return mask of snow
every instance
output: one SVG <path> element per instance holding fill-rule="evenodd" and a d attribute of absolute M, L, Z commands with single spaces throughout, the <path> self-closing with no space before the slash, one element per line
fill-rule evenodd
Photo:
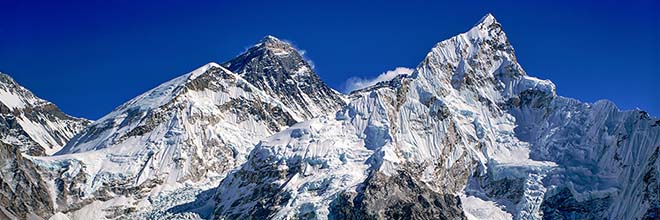
<path fill-rule="evenodd" d="M 33 110 L 49 105 L 53 104 L 37 97 L 28 90 L 18 84 L 8 76 L 0 73 L 0 76 L 4 80 L 0 82 L 0 103 L 10 109 L 12 116 L 4 116 L 7 117 L 14 117 L 18 123 L 18 129 L 22 129 L 31 140 L 20 140 L 15 137 L 9 136 L 0 138 L 5 142 L 14 144 L 20 148 L 26 145 L 32 145 L 31 141 L 33 141 L 44 149 L 46 154 L 50 155 L 60 150 L 65 142 L 73 136 L 81 129 L 86 120 L 67 116 L 61 117 L 48 114 L 57 114 L 54 112 L 42 112 Z"/>
<path fill-rule="evenodd" d="M 504 208 L 492 201 L 485 201 L 477 197 L 473 196 L 469 196 L 461 195 L 461 201 L 462 205 L 468 220 L 482 220 L 486 219 L 495 220 L 506 220 L 513 219 L 513 216 L 509 213 L 503 210 Z"/>
<path fill-rule="evenodd" d="M 283 190 L 290 192 L 294 200 L 278 211 L 273 218 L 277 219 L 288 218 L 303 206 L 309 208 L 309 204 L 315 204 L 313 209 L 319 216 L 327 216 L 329 212 L 329 204 L 335 198 L 335 194 L 346 189 L 354 188 L 366 178 L 367 166 L 366 162 L 372 151 L 364 147 L 364 142 L 351 134 L 353 127 L 348 122 L 322 117 L 297 124 L 262 141 L 252 153 L 255 163 L 268 163 L 271 156 L 281 157 L 283 161 L 295 160 L 305 164 L 304 169 L 300 174 L 296 174 L 286 181 L 282 180 Z M 253 189 L 231 184 L 235 182 L 228 181 L 227 186 L 223 186 L 218 194 L 232 193 L 236 196 L 222 196 L 223 200 L 216 205 L 229 207 L 238 199 Z M 285 170 L 289 169 L 287 165 L 280 164 L 277 170 Z"/>
<path fill-rule="evenodd" d="M 26 219 L 29 220 L 44 220 L 44 219 L 37 215 L 33 213 L 27 213 L 26 215 Z"/>
<path fill-rule="evenodd" d="M 103 202 L 101 201 L 94 201 L 87 205 L 86 205 L 79 209 L 71 212 L 69 215 L 70 219 L 78 219 L 82 220 L 84 219 L 88 219 L 107 220 L 106 216 L 108 211 L 114 208 L 120 208 L 128 204 L 131 204 L 133 200 L 122 196 L 119 196 Z"/>
<path fill-rule="evenodd" d="M 616 177 L 597 172 L 601 168 L 608 172 L 619 172 L 615 161 L 598 161 L 597 158 L 615 153 L 598 153 L 594 147 L 608 145 L 592 138 L 602 137 L 606 141 L 613 142 L 614 136 L 598 134 L 603 130 L 590 130 L 591 134 L 585 134 L 585 124 L 601 124 L 592 129 L 608 128 L 620 130 L 633 125 L 618 120 L 635 117 L 611 116 L 619 114 L 608 103 L 598 102 L 592 106 L 573 102 L 557 96 L 553 82 L 528 76 L 518 63 L 505 35 L 493 16 L 489 14 L 467 32 L 437 44 L 409 78 L 403 79 L 406 93 L 400 98 L 400 88 L 383 87 L 361 90 L 351 95 L 347 106 L 338 112 L 334 120 L 347 126 L 341 126 L 314 120 L 300 123 L 261 142 L 248 164 L 272 161 L 287 161 L 300 157 L 305 158 L 334 151 L 340 156 L 332 160 L 313 160 L 313 168 L 317 163 L 328 168 L 297 174 L 288 179 L 273 180 L 282 185 L 282 191 L 298 192 L 311 185 L 337 184 L 337 179 L 327 179 L 328 175 L 335 176 L 343 169 L 335 166 L 348 166 L 362 174 L 367 170 L 376 170 L 386 175 L 392 175 L 404 168 L 402 164 L 418 164 L 426 167 L 420 177 L 433 188 L 462 195 L 464 209 L 471 219 L 542 219 L 540 206 L 547 193 L 561 187 L 569 187 L 578 201 L 615 196 L 625 184 L 618 183 Z M 453 180 L 436 176 L 436 168 L 441 166 L 445 169 L 460 166 L 465 158 L 475 164 L 477 176 L 470 175 L 470 181 L 482 181 L 475 179 L 488 177 L 487 181 L 522 180 L 519 202 L 485 196 L 482 188 L 469 188 L 449 189 L 438 186 L 440 182 Z M 292 193 L 293 201 L 278 209 L 277 218 L 283 219 L 315 210 L 320 219 L 326 218 L 327 197 Z M 649 137 L 638 131 L 633 149 L 636 153 L 625 154 L 627 158 L 636 155 L 650 155 L 650 147 L 640 151 L 639 146 L 657 146 L 660 132 L 654 131 Z M 227 207 L 251 188 L 236 188 L 241 180 L 232 179 L 219 188 L 240 193 L 221 196 L 219 205 Z M 362 168 L 352 164 L 341 165 L 342 155 L 361 148 L 371 158 Z M 541 107 L 529 104 L 519 109 L 508 110 L 503 105 L 514 98 L 531 100 Z M 627 210 L 619 210 L 614 204 L 612 216 L 630 216 Z M 336 141 L 358 137 L 352 144 L 337 144 Z M 433 114 L 446 113 L 447 118 L 434 118 Z M 315 135 L 321 129 L 333 132 Z M 643 131 L 647 129 L 643 124 L 635 126 Z M 243 206 L 248 207 L 254 204 L 247 201 Z M 614 121 L 597 119 L 613 117 Z M 353 178 L 365 179 L 356 173 Z M 343 189 L 350 191 L 353 183 Z M 580 117 L 588 117 L 589 121 L 582 121 Z M 231 215 L 231 209 L 222 215 Z M 339 133 L 342 137 L 330 138 Z M 442 157 L 442 163 L 435 163 Z M 285 170 L 287 166 L 277 166 Z"/>
<path fill-rule="evenodd" d="M 222 67 L 218 64 L 214 62 L 211 62 L 207 64 L 187 74 L 189 76 L 187 77 L 189 81 L 195 79 L 206 72 L 208 70 L 213 67 L 218 68 Z"/>
<path fill-rule="evenodd" d="M 9 108 L 9 109 L 20 108 L 24 107 L 26 104 L 22 97 L 14 93 L 4 90 L 0 89 L 0 102 Z"/>
<path fill-rule="evenodd" d="M 51 121 L 39 122 L 41 121 L 33 121 L 27 118 L 23 115 L 16 118 L 22 129 L 36 142 L 41 146 L 44 146 L 46 155 L 51 155 L 58 151 L 62 148 L 62 144 L 59 144 L 53 135 L 52 130 L 59 131 L 68 137 L 73 137 L 75 134 L 68 129 L 67 130 L 67 125 L 65 122 L 61 123 L 54 123 Z"/>
<path fill-rule="evenodd" d="M 47 220 L 71 220 L 69 217 L 64 214 L 60 212 L 58 212 L 56 213 Z"/>

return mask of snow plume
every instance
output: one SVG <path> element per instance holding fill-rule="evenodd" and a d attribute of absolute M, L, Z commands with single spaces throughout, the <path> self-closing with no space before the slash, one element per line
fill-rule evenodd
<path fill-rule="evenodd" d="M 297 51 L 300 56 L 309 64 L 312 69 L 315 69 L 315 65 L 313 61 L 307 56 L 306 55 L 307 51 L 297 46 L 293 41 L 285 39 L 278 39 L 290 45 L 294 48 L 293 49 Z"/>
<path fill-rule="evenodd" d="M 404 67 L 397 67 L 393 70 L 390 70 L 382 73 L 374 78 L 368 78 L 352 77 L 346 80 L 344 88 L 344 93 L 349 93 L 353 91 L 371 86 L 383 81 L 387 81 L 392 79 L 401 74 L 408 75 L 412 73 L 413 69 L 408 68 Z"/>
<path fill-rule="evenodd" d="M 296 49 L 303 58 L 310 66 L 313 69 L 315 69 L 315 65 L 313 61 L 308 57 L 306 55 L 306 50 L 300 49 L 290 42 L 288 41 L 286 42 L 290 43 Z"/>

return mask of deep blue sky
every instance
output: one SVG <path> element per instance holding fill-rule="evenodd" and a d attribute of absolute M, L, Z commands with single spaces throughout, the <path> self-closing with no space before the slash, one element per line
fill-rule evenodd
<path fill-rule="evenodd" d="M 353 76 L 372 77 L 398 66 L 415 67 L 435 43 L 467 30 L 488 12 L 492 12 L 504 28 L 516 50 L 520 62 L 530 75 L 552 80 L 557 86 L 558 94 L 592 102 L 599 99 L 611 99 L 622 109 L 640 108 L 660 117 L 660 31 L 659 2 L 653 0 L 631 1 L 415 1 L 394 1 L 386 3 L 327 1 L 332 3 L 273 1 L 254 3 L 238 0 L 188 3 L 181 1 L 98 1 L 59 3 L 52 1 L 0 0 L 0 71 L 10 74 L 20 83 L 40 96 L 53 102 L 69 114 L 96 119 L 133 97 L 161 83 L 211 61 L 222 62 L 238 54 L 267 34 L 291 41 L 299 48 L 306 50 L 306 56 L 313 61 L 321 78 L 334 88 L 341 89 L 346 79 Z"/>

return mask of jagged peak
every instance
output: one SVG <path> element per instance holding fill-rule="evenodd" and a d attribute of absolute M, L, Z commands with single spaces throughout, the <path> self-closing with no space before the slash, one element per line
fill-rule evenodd
<path fill-rule="evenodd" d="M 440 42 L 435 45 L 434 50 L 443 51 L 439 48 L 443 48 L 449 45 L 466 49 L 477 49 L 481 47 L 475 47 L 475 42 L 479 42 L 488 41 L 491 47 L 506 50 L 513 56 L 513 49 L 509 43 L 506 35 L 503 30 L 501 25 L 490 12 L 479 20 L 479 22 L 468 31 L 457 35 L 453 37 Z M 447 56 L 446 51 L 440 54 L 442 56 Z M 451 52 L 455 50 L 447 50 Z M 445 57 L 445 59 L 449 59 L 449 57 Z M 428 54 L 433 56 L 433 53 Z M 471 52 L 466 54 L 472 54 Z"/>
<path fill-rule="evenodd" d="M 222 64 L 222 66 L 240 75 L 245 74 L 244 69 L 248 63 L 257 62 L 267 65 L 287 65 L 288 73 L 291 74 L 309 74 L 312 70 L 312 66 L 292 44 L 284 40 L 281 40 L 271 35 L 267 35 L 256 44 L 238 56 Z"/>
<path fill-rule="evenodd" d="M 215 67 L 219 67 L 221 66 L 217 63 L 212 61 L 212 62 L 207 63 L 205 66 L 207 66 L 212 67 L 210 66 Z"/>
<path fill-rule="evenodd" d="M 513 47 L 509 42 L 500 24 L 492 14 L 488 13 L 480 19 L 478 23 L 466 32 L 457 35 L 436 44 L 427 55 L 424 60 L 417 68 L 424 71 L 417 71 L 411 76 L 416 79 L 420 74 L 425 75 L 422 77 L 431 80 L 439 80 L 443 82 L 449 82 L 455 80 L 460 81 L 464 79 L 465 65 L 468 61 L 475 59 L 482 61 L 489 60 L 488 65 L 474 66 L 469 67 L 474 68 L 488 69 L 497 71 L 504 70 L 509 67 L 513 67 L 516 71 L 509 71 L 511 76 L 517 76 L 526 75 L 523 69 L 517 63 Z M 493 71 L 483 71 L 489 73 L 491 77 L 495 77 Z M 449 64 L 449 68 L 443 68 L 443 66 Z"/>
<path fill-rule="evenodd" d="M 214 68 L 221 68 L 224 70 L 220 65 L 214 62 L 210 62 L 196 69 L 189 73 L 189 75 L 188 79 L 191 80 L 195 79 L 209 70 L 209 69 Z"/>
<path fill-rule="evenodd" d="M 251 48 L 247 52 L 254 51 L 269 51 L 276 55 L 288 55 L 293 52 L 297 53 L 298 52 L 292 45 L 292 44 L 286 41 L 278 39 L 278 38 L 271 35 L 267 35 Z"/>
<path fill-rule="evenodd" d="M 9 75 L 5 73 L 1 72 L 0 73 L 0 83 L 15 84 L 17 84 L 15 80 Z"/>
<path fill-rule="evenodd" d="M 493 14 L 489 13 L 486 14 L 486 15 L 481 18 L 479 22 L 474 26 L 488 26 L 492 24 L 499 24 L 499 23 L 496 19 Z"/>
<path fill-rule="evenodd" d="M 281 43 L 288 44 L 285 41 L 281 40 L 278 38 L 274 36 L 271 35 L 267 35 L 261 39 L 258 43 L 259 44 L 283 44 Z"/>
<path fill-rule="evenodd" d="M 22 108 L 26 106 L 43 104 L 48 102 L 39 98 L 35 96 L 32 92 L 25 88 L 13 79 L 10 75 L 0 72 L 0 104 L 3 104 L 11 108 Z"/>
<path fill-rule="evenodd" d="M 501 25 L 491 13 L 485 14 L 485 16 L 481 18 L 479 22 L 472 28 L 466 33 L 472 38 L 497 38 L 496 40 L 508 41 L 505 35 Z"/>

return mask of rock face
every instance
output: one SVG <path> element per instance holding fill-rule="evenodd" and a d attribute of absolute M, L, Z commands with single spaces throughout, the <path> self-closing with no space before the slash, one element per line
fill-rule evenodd
<path fill-rule="evenodd" d="M 19 148 L 21 152 L 31 155 L 41 156 L 46 155 L 50 155 L 61 149 L 69 139 L 82 130 L 90 121 L 84 119 L 72 117 L 61 112 L 54 104 L 39 98 L 23 87 L 6 74 L 0 73 L 0 141 L 10 144 Z"/>
<path fill-rule="evenodd" d="M 391 176 L 387 176 L 377 173 L 371 176 L 365 181 L 365 185 L 358 187 L 358 193 L 345 192 L 338 195 L 336 200 L 330 204 L 330 209 L 331 215 L 327 217 L 330 219 L 434 219 L 451 220 L 466 219 L 462 209 L 461 209 L 459 197 L 451 194 L 443 194 L 430 189 L 413 174 L 402 171 L 397 174 Z"/>
<path fill-rule="evenodd" d="M 268 218 L 273 219 L 504 219 L 627 219 L 658 218 L 658 160 L 655 152 L 660 142 L 660 122 L 639 111 L 621 112 L 607 100 L 589 104 L 556 95 L 554 83 L 528 76 L 519 64 L 501 26 L 492 15 L 487 15 L 474 27 L 467 32 L 439 43 L 433 48 L 411 76 L 402 76 L 350 94 L 349 103 L 332 117 L 323 117 L 297 124 L 262 141 L 251 153 L 246 163 L 222 181 L 215 196 L 214 219 Z"/>
<path fill-rule="evenodd" d="M 240 57 L 250 57 L 249 59 L 237 58 L 230 62 L 243 74 L 238 74 L 216 63 L 210 63 L 196 70 L 165 83 L 129 101 L 90 125 L 71 140 L 55 157 L 36 158 L 52 181 L 75 183 L 78 194 L 64 193 L 58 189 L 54 192 L 64 198 L 60 200 L 64 205 L 58 211 L 80 213 L 93 200 L 127 197 L 135 203 L 116 207 L 108 207 L 100 216 L 124 216 L 139 206 L 140 201 L 155 199 L 154 195 L 167 191 L 182 189 L 191 185 L 202 188 L 215 185 L 229 171 L 243 163 L 250 151 L 258 141 L 300 121 L 336 111 L 344 104 L 343 98 L 324 84 L 295 50 L 287 44 L 269 36 Z M 284 77 L 293 87 L 283 90 L 265 83 L 267 78 L 255 78 L 255 76 Z M 283 56 L 272 43 L 281 44 L 289 55 Z M 80 176 L 80 181 L 72 181 L 69 172 Z M 284 99 L 283 96 L 298 97 L 294 99 Z M 250 62 L 257 58 L 261 62 Z M 234 62 L 244 60 L 245 64 Z M 242 77 L 249 76 L 251 81 Z"/>
<path fill-rule="evenodd" d="M 345 103 L 337 92 L 326 85 L 313 70 L 309 63 L 304 60 L 300 53 L 296 50 L 288 43 L 271 36 L 267 36 L 256 45 L 250 48 L 246 52 L 222 65 L 238 74 L 249 82 L 296 111 L 301 113 L 303 117 L 308 118 L 333 113 Z"/>
<path fill-rule="evenodd" d="M 54 206 L 49 197 L 50 196 L 47 184 L 41 175 L 37 172 L 34 164 L 23 156 L 17 147 L 0 142 L 0 218 L 5 219 L 10 219 L 14 218 L 23 219 L 33 215 L 46 217 L 51 216 L 54 210 Z"/>

